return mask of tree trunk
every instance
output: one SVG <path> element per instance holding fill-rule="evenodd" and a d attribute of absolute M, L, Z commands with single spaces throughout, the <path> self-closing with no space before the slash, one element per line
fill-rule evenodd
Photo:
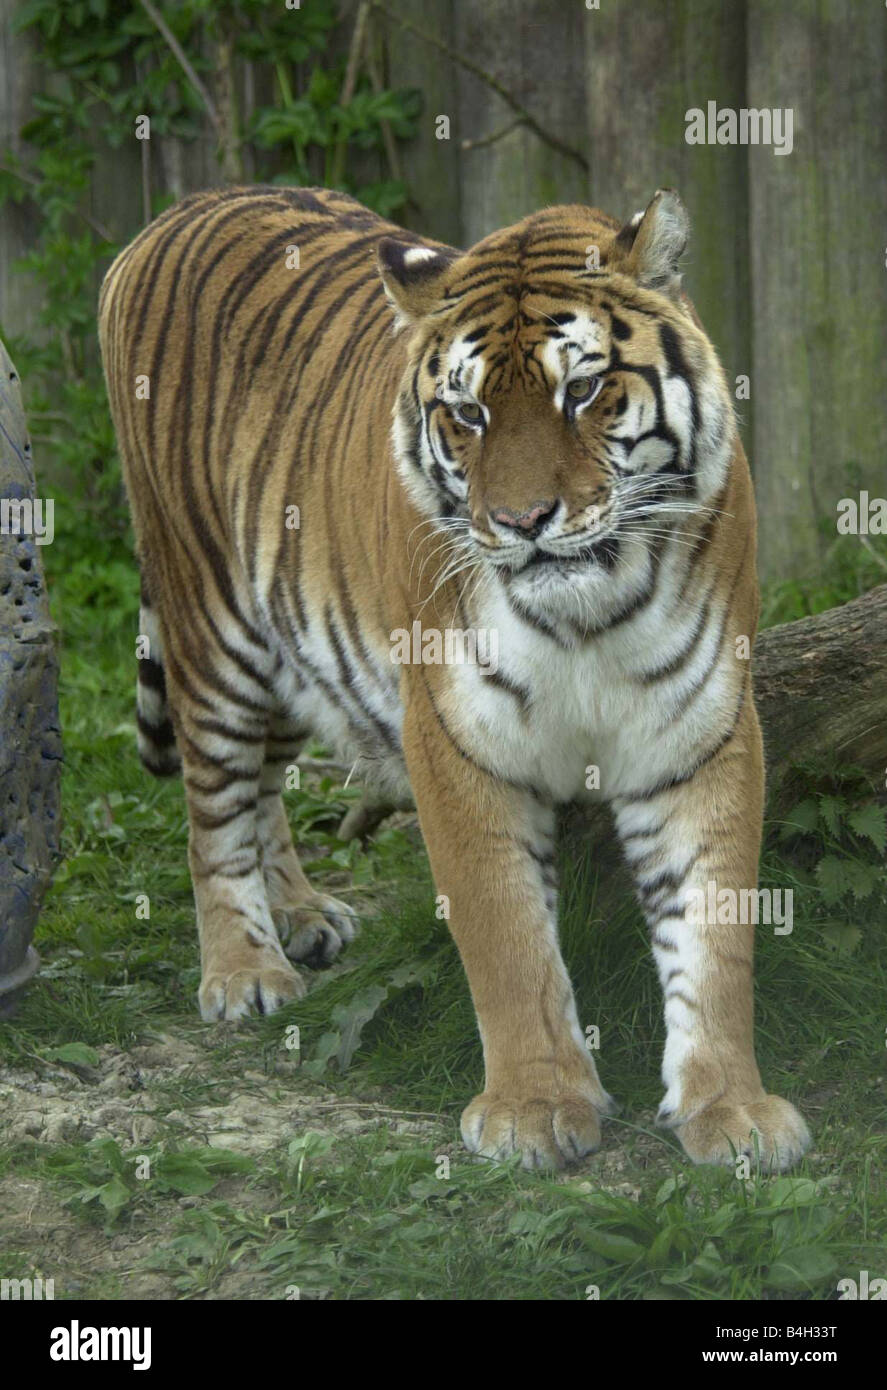
<path fill-rule="evenodd" d="M 18 375 L 4 347 L 0 341 L 0 788 L 0 1016 L 4 1016 L 23 984 L 35 971 L 40 960 L 31 943 L 39 911 L 59 852 L 60 741 L 57 692 L 58 665 L 55 638 L 44 582 L 38 535 L 51 540 L 51 501 L 42 497 L 39 524 L 35 524 L 33 468 Z"/>

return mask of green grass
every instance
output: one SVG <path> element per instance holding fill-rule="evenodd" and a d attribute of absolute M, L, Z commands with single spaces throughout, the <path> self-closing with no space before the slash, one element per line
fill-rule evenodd
<path fill-rule="evenodd" d="M 593 872 L 591 858 L 572 842 L 563 864 L 562 938 L 583 1024 L 600 1026 L 600 1075 L 624 1108 L 606 1127 L 603 1151 L 561 1178 L 471 1161 L 458 1142 L 458 1111 L 482 1084 L 481 1057 L 467 985 L 445 925 L 435 920 L 427 862 L 414 826 L 385 830 L 367 851 L 335 841 L 334 828 L 350 796 L 324 779 L 293 800 L 293 826 L 319 880 L 361 904 L 366 925 L 340 966 L 318 977 L 306 999 L 238 1029 L 203 1026 L 196 1012 L 198 956 L 185 854 L 186 824 L 181 784 L 152 782 L 135 759 L 133 718 L 135 578 L 124 569 L 57 584 L 57 613 L 63 628 L 64 842 L 66 857 L 44 909 L 37 941 L 44 964 L 14 1020 L 0 1025 L 0 1063 L 33 1100 L 39 1117 L 0 1149 L 0 1259 L 5 1277 L 56 1276 L 56 1297 L 295 1297 L 426 1299 L 584 1299 L 596 1288 L 603 1299 L 832 1298 L 838 1278 L 887 1275 L 887 1157 L 885 879 L 877 842 L 880 809 L 858 779 L 811 779 L 803 803 L 769 828 L 761 882 L 795 890 L 793 935 L 758 932 L 758 1053 L 766 1083 L 799 1103 L 814 1129 L 815 1150 L 791 1177 L 738 1179 L 730 1172 L 690 1167 L 672 1137 L 653 1125 L 663 1033 L 658 992 L 644 926 L 628 892 Z M 41 1133 L 40 1107 L 69 1102 L 92 1123 Z M 287 1048 L 288 1025 L 301 1029 L 301 1054 Z M 150 1126 L 139 1138 L 126 1115 Z M 260 1110 L 236 1119 L 252 1097 Z M 171 1063 L 150 1050 L 169 1044 Z M 136 915 L 146 893 L 151 915 Z"/>

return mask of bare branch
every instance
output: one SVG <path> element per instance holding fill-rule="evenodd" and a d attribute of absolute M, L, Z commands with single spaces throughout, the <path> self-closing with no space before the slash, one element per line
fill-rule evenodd
<path fill-rule="evenodd" d="M 386 119 L 381 119 L 380 126 L 382 137 L 390 172 L 393 179 L 400 180 L 402 176 L 402 172 L 394 136 L 390 122 Z M 379 72 L 371 42 L 368 37 L 366 44 L 365 57 L 366 65 L 371 84 L 375 93 L 379 94 L 383 89 L 383 85 Z"/>
<path fill-rule="evenodd" d="M 493 132 L 486 136 L 475 139 L 463 139 L 460 146 L 464 152 L 492 145 L 509 134 L 515 129 L 525 124 L 524 117 L 517 117 L 497 131 Z"/>
<path fill-rule="evenodd" d="M 140 0 L 142 6 L 156 27 L 181 66 L 188 80 L 202 101 L 219 139 L 222 143 L 224 134 L 219 116 L 214 104 L 206 88 L 192 66 L 180 44 L 151 0 Z"/>
<path fill-rule="evenodd" d="M 115 239 L 107 228 L 88 213 L 76 206 L 72 211 L 82 220 L 102 239 L 113 244 Z M 6 173 L 19 179 L 30 186 L 39 187 L 42 182 L 40 178 L 29 171 L 23 169 L 11 167 L 0 161 L 0 172 Z"/>
<path fill-rule="evenodd" d="M 586 173 L 589 168 L 588 161 L 582 152 L 568 145 L 543 127 L 535 118 L 496 77 L 434 35 L 422 29 L 392 11 L 378 0 L 371 0 L 372 7 L 392 23 L 407 31 L 436 48 L 494 90 L 500 97 L 542 141 L 566 157 L 577 163 Z"/>
<path fill-rule="evenodd" d="M 369 0 L 362 0 L 358 7 L 355 24 L 350 43 L 345 75 L 339 98 L 339 105 L 343 107 L 349 103 L 353 96 L 359 72 L 361 58 L 365 43 L 366 31 L 370 8 Z M 337 142 L 332 161 L 330 182 L 334 185 L 341 183 L 343 177 L 347 142 L 344 137 Z"/>
<path fill-rule="evenodd" d="M 150 140 L 141 140 L 141 180 L 144 226 L 151 222 L 151 177 L 150 154 Z"/>

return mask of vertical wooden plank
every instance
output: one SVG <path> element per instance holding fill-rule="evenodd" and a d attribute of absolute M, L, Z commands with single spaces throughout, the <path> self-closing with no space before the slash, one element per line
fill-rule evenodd
<path fill-rule="evenodd" d="M 143 225 L 141 187 L 141 143 L 135 139 L 134 121 L 127 116 L 120 115 L 113 118 L 115 126 L 119 125 L 122 135 L 121 145 L 111 149 L 103 142 L 96 142 L 97 159 L 94 176 L 88 190 L 90 212 L 99 224 L 106 227 L 121 245 L 137 234 Z M 128 64 L 127 82 L 135 79 L 132 65 Z"/>
<path fill-rule="evenodd" d="M 39 339 L 36 319 L 41 299 L 40 290 L 30 278 L 13 270 L 13 262 L 33 247 L 33 206 L 26 202 L 22 204 L 5 203 L 0 216 L 0 328 L 8 336 L 24 335 Z M 0 0 L 0 151 L 11 150 L 27 162 L 30 151 L 19 139 L 18 130 L 33 115 L 32 98 L 38 84 L 33 55 L 33 40 L 29 34 L 13 34 L 12 22 L 19 0 Z"/>
<path fill-rule="evenodd" d="M 459 128 L 457 82 L 453 61 L 441 50 L 398 24 L 376 18 L 373 23 L 385 25 L 389 83 L 395 87 L 417 87 L 423 94 L 423 108 L 416 137 L 400 148 L 409 201 L 402 221 L 410 228 L 459 247 L 463 236 L 460 204 L 458 132 Z M 454 31 L 454 0 L 393 0 L 389 8 L 400 17 L 445 44 L 451 45 Z M 449 118 L 449 138 L 438 139 L 438 119 L 441 115 Z"/>
<path fill-rule="evenodd" d="M 773 0 L 749 0 L 749 106 L 790 108 L 793 112 L 793 151 L 780 158 L 764 147 L 750 148 L 750 198 L 753 281 L 753 382 L 762 572 L 772 578 L 814 573 L 825 544 L 818 525 L 834 538 L 837 501 L 863 487 L 884 496 L 887 452 L 887 121 L 887 11 L 883 5 L 861 5 L 849 0 L 804 0 L 789 6 Z M 859 480 L 850 488 L 849 465 L 853 465 Z"/>
<path fill-rule="evenodd" d="M 687 144 L 686 112 L 715 99 L 720 107 L 742 107 L 745 83 L 744 4 L 729 0 L 604 0 L 599 10 L 588 10 L 584 28 L 587 82 L 588 139 L 590 150 L 590 201 L 621 220 L 642 209 L 658 187 L 675 187 L 687 207 L 693 232 L 685 263 L 685 286 L 719 352 L 730 382 L 751 372 L 746 150 L 739 146 Z M 746 443 L 749 438 L 749 402 L 737 402 Z"/>
<path fill-rule="evenodd" d="M 456 7 L 455 39 L 459 51 L 497 79 L 556 141 L 579 153 L 575 159 L 521 123 L 500 95 L 475 75 L 461 67 L 458 73 L 458 140 L 472 143 L 461 150 L 460 171 L 463 237 L 467 244 L 550 203 L 586 201 L 588 171 L 583 167 L 585 134 L 582 33 L 586 13 L 580 4 L 563 5 L 562 0 L 525 0 L 517 7 L 512 0 L 487 0 L 481 5 L 461 2 Z"/>

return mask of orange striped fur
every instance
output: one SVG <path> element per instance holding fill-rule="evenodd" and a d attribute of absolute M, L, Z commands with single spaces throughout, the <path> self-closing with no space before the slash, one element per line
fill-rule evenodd
<path fill-rule="evenodd" d="M 611 1103 L 596 1074 L 558 947 L 554 819 L 557 805 L 591 796 L 609 802 L 647 919 L 666 1004 L 663 1120 L 696 1161 L 731 1162 L 736 1151 L 782 1168 L 799 1157 L 809 1140 L 799 1113 L 762 1087 L 753 1049 L 753 926 L 694 919 L 690 901 L 711 883 L 735 893 L 756 888 L 763 791 L 762 751 L 747 660 L 757 621 L 754 497 L 718 357 L 679 286 L 688 219 L 676 195 L 664 190 L 624 227 L 586 206 L 551 207 L 460 252 L 400 230 L 339 192 L 258 187 L 197 194 L 160 216 L 115 260 L 102 289 L 99 332 L 145 586 L 141 630 L 150 647 L 139 665 L 139 748 L 153 772 L 183 770 L 202 964 L 201 1009 L 207 1019 L 270 1011 L 303 989 L 293 961 L 329 961 L 354 931 L 351 910 L 311 887 L 297 861 L 280 795 L 284 774 L 309 733 L 341 751 L 384 796 L 412 788 L 436 883 L 468 976 L 484 1050 L 486 1085 L 462 1115 L 468 1149 L 494 1158 L 520 1149 L 525 1165 L 561 1165 L 594 1149 Z"/>

